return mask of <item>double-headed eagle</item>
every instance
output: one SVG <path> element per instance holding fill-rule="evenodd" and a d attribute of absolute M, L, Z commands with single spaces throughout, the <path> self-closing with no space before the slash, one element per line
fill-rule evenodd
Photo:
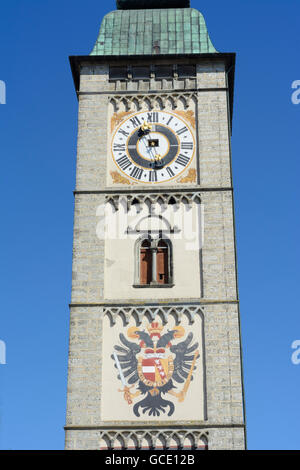
<path fill-rule="evenodd" d="M 136 416 L 140 416 L 139 408 L 142 409 L 143 414 L 148 413 L 149 416 L 159 416 L 161 412 L 165 413 L 169 406 L 168 416 L 173 415 L 175 407 L 173 402 L 163 399 L 162 394 L 168 394 L 178 398 L 179 403 L 183 401 L 193 377 L 196 361 L 199 356 L 198 343 L 193 343 L 193 333 L 189 333 L 184 341 L 172 345 L 172 341 L 184 336 L 185 332 L 184 328 L 176 325 L 172 330 L 162 335 L 164 327 L 158 322 L 152 322 L 147 328 L 147 332 L 136 327 L 130 327 L 127 332 L 127 336 L 138 341 L 138 343 L 128 341 L 122 333 L 119 336 L 122 345 L 116 345 L 112 358 L 119 373 L 118 378 L 122 383 L 124 398 L 130 406 L 133 402 L 133 399 L 141 395 L 147 395 L 133 406 L 133 411 Z M 175 383 L 184 384 L 181 391 L 177 391 Z M 131 392 L 132 387 L 136 387 L 135 391 Z"/>

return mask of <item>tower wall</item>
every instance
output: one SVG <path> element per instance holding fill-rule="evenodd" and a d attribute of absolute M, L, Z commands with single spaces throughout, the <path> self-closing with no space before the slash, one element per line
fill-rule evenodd
<path fill-rule="evenodd" d="M 217 449 L 241 449 L 245 447 L 238 299 L 236 280 L 235 246 L 230 158 L 230 125 L 228 80 L 225 61 L 215 58 L 182 59 L 182 63 L 196 64 L 196 76 L 182 79 L 178 77 L 159 79 L 152 76 L 147 80 L 118 80 L 109 78 L 109 63 L 85 60 L 81 62 L 80 75 L 77 160 L 74 225 L 72 294 L 71 303 L 66 443 L 66 449 L 138 448 L 147 446 L 169 448 L 173 446 L 186 447 Z M 164 327 L 181 325 L 185 332 L 194 331 L 194 338 L 199 344 L 200 357 L 194 379 L 199 389 L 194 389 L 192 381 L 185 399 L 183 411 L 172 417 L 162 415 L 156 420 L 146 415 L 135 417 L 117 389 L 118 380 L 112 360 L 106 350 L 112 334 L 111 345 L 115 344 L 115 338 L 134 324 L 139 328 L 158 319 Z M 197 145 L 193 163 L 195 171 L 192 175 L 188 171 L 179 179 L 162 184 L 150 185 L 120 182 L 111 178 L 112 163 L 109 150 L 112 122 L 118 118 L 146 110 L 163 110 L 186 112 L 192 111 L 194 119 L 194 133 Z M 183 247 L 176 241 L 174 233 L 169 235 L 173 245 L 173 265 L 174 287 L 165 289 L 154 287 L 147 289 L 134 289 L 134 240 L 124 237 L 122 242 L 103 237 L 107 206 L 111 207 L 112 214 L 120 212 L 120 199 L 125 205 L 124 212 L 136 209 L 132 199 L 136 199 L 142 210 L 148 205 L 168 205 L 170 196 L 174 198 L 177 210 L 197 212 L 197 245 L 186 258 L 182 255 Z M 122 419 L 111 418 L 108 407 L 109 389 L 113 392 Z M 139 65 L 177 64 L 176 59 L 139 59 Z M 123 252 L 129 263 L 117 281 L 115 267 Z M 191 276 L 191 283 L 184 289 L 182 271 Z M 194 420 L 190 411 L 196 404 L 198 410 Z M 124 66 L 128 61 L 120 59 L 119 64 Z"/>

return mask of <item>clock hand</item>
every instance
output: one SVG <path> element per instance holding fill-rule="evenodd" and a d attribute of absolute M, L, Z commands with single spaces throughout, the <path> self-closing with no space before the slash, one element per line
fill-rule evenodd
<path fill-rule="evenodd" d="M 148 144 L 147 146 L 148 142 L 148 140 L 145 135 L 142 139 L 143 145 L 144 143 L 146 153 L 150 154 L 148 153 L 150 153 L 150 148 Z"/>
<path fill-rule="evenodd" d="M 155 147 L 150 146 L 151 151 L 152 152 L 148 151 L 151 155 L 152 163 L 154 163 L 155 167 L 159 168 L 163 166 L 162 162 L 163 158 L 161 154 L 159 153 L 158 153 L 160 149 L 159 144 L 156 148 L 156 145 Z M 149 134 L 149 141 L 154 140 L 153 138 L 154 137 Z"/>
<path fill-rule="evenodd" d="M 152 125 L 146 121 L 144 121 L 144 122 L 141 126 L 140 128 L 143 133 L 145 133 L 145 134 L 150 132 L 152 128 Z"/>
<path fill-rule="evenodd" d="M 151 134 L 152 125 L 147 123 L 148 122 L 144 122 L 140 129 L 141 130 L 143 134 L 142 135 L 141 140 L 145 147 L 146 154 L 150 155 L 150 159 L 155 165 L 159 163 L 161 167 L 162 156 L 158 153 L 159 149 L 159 144 L 157 149 L 156 147 L 155 149 L 156 145 L 151 145 L 151 142 L 154 142 L 153 136 Z"/>
<path fill-rule="evenodd" d="M 146 154 L 150 155 L 150 158 L 154 159 L 151 151 L 152 149 L 150 145 L 149 146 L 149 142 L 151 138 L 150 134 L 152 127 L 152 125 L 146 121 L 143 121 L 145 122 L 141 125 L 140 130 L 142 133 L 142 137 L 141 139 L 145 147 Z M 147 135 L 149 135 L 149 139 L 147 139 Z"/>
<path fill-rule="evenodd" d="M 149 132 L 149 138 L 148 140 L 146 135 L 144 135 L 141 139 L 145 147 L 146 154 L 148 154 L 153 162 L 154 160 L 153 149 L 149 144 L 150 139 L 151 141 L 151 136 Z"/>
<path fill-rule="evenodd" d="M 152 138 L 151 134 L 149 134 L 148 145 L 149 150 L 150 148 L 149 152 L 151 156 L 152 160 L 154 160 L 155 156 L 153 153 L 154 148 L 151 146 L 149 146 L 149 141 L 154 139 Z"/>

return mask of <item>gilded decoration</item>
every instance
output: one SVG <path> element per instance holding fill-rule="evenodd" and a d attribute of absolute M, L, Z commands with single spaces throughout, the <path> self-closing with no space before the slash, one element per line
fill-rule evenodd
<path fill-rule="evenodd" d="M 114 184 L 125 184 L 130 185 L 132 184 L 128 179 L 124 177 L 116 171 L 111 171 L 110 173 Z"/>
<path fill-rule="evenodd" d="M 196 182 L 196 169 L 189 169 L 187 175 L 178 179 L 177 182 L 182 183 L 192 183 Z"/>
<path fill-rule="evenodd" d="M 114 113 L 111 119 L 111 132 L 113 132 L 114 128 L 118 126 L 124 119 L 127 115 L 131 114 L 133 113 L 129 111 L 124 112 Z"/>
<path fill-rule="evenodd" d="M 195 119 L 195 115 L 193 111 L 191 110 L 185 111 L 177 110 L 172 111 L 185 119 L 185 120 L 189 122 L 194 129 L 196 128 Z"/>

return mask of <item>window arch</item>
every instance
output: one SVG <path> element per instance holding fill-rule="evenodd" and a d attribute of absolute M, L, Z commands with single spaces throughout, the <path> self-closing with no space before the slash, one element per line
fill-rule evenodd
<path fill-rule="evenodd" d="M 169 248 L 166 242 L 162 239 L 161 238 L 157 244 L 156 263 L 156 281 L 160 284 L 168 284 L 168 254 Z"/>
<path fill-rule="evenodd" d="M 172 272 L 173 272 L 172 259 L 172 244 L 170 240 L 166 238 L 153 238 L 149 235 L 138 239 L 135 246 L 135 274 L 134 287 L 172 287 L 173 283 Z"/>
<path fill-rule="evenodd" d="M 141 243 L 139 252 L 140 258 L 140 274 L 139 276 L 141 285 L 147 285 L 151 283 L 152 279 L 152 254 L 151 243 L 149 240 L 145 240 Z"/>

